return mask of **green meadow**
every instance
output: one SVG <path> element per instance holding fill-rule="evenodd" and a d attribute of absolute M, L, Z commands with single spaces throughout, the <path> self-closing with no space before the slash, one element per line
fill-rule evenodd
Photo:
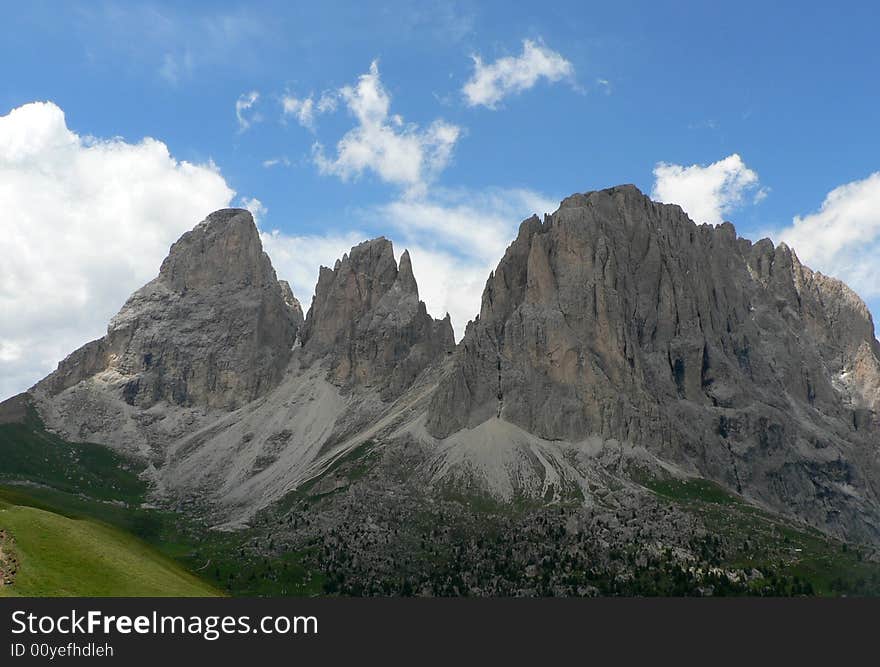
<path fill-rule="evenodd" d="M 13 504 L 0 495 L 0 525 L 13 539 L 7 539 L 3 547 L 6 558 L 13 557 L 18 563 L 13 585 L 0 587 L 0 596 L 214 596 L 221 594 L 214 587 L 192 575 L 172 560 L 132 535 L 94 520 L 73 518 L 35 507 Z"/>

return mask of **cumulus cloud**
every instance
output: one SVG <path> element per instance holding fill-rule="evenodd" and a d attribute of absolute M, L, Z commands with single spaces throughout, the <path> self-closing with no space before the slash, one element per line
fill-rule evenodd
<path fill-rule="evenodd" d="M 367 171 L 375 173 L 383 181 L 414 190 L 422 190 L 431 179 L 448 165 L 453 149 L 461 134 L 460 128 L 439 119 L 423 129 L 413 124 L 406 124 L 401 116 L 390 113 L 391 97 L 382 85 L 377 62 L 373 61 L 368 72 L 360 76 L 356 85 L 343 87 L 339 91 L 340 99 L 358 123 L 337 142 L 335 158 L 326 156 L 322 144 L 316 143 L 314 147 L 314 159 L 321 172 L 336 175 L 345 180 L 357 178 Z"/>
<path fill-rule="evenodd" d="M 686 166 L 661 162 L 656 165 L 653 172 L 655 179 L 651 197 L 658 201 L 680 205 L 695 222 L 717 224 L 723 221 L 725 215 L 744 203 L 750 193 L 756 202 L 760 201 L 767 195 L 767 190 L 760 187 L 758 174 L 746 166 L 739 154 L 734 154 L 709 165 L 694 164 Z"/>
<path fill-rule="evenodd" d="M 542 79 L 552 82 L 574 78 L 574 69 L 573 64 L 557 52 L 540 43 L 524 39 L 522 53 L 518 56 L 507 56 L 488 64 L 484 63 L 479 55 L 473 55 L 474 73 L 461 90 L 468 106 L 484 106 L 494 110 L 503 98 L 520 93 L 533 87 Z"/>
<path fill-rule="evenodd" d="M 240 131 L 246 131 L 254 122 L 258 122 L 262 119 L 260 115 L 251 111 L 254 106 L 258 101 L 260 96 L 258 91 L 251 91 L 241 95 L 235 103 L 235 111 Z"/>
<path fill-rule="evenodd" d="M 0 210 L 5 211 L 0 224 L 0 376 L 0 399 L 23 390 L 54 368 L 59 360 L 82 344 L 103 334 L 106 324 L 133 291 L 154 277 L 172 242 L 215 209 L 228 206 L 234 195 L 214 164 L 196 164 L 175 160 L 164 143 L 148 138 L 133 144 L 118 138 L 105 140 L 81 136 L 67 128 L 63 111 L 53 103 L 31 103 L 0 117 Z"/>
<path fill-rule="evenodd" d="M 880 297 L 880 172 L 875 172 L 866 178 L 839 186 L 827 194 L 818 211 L 802 216 L 796 216 L 790 226 L 778 232 L 775 236 L 793 247 L 802 261 L 813 268 L 841 279 L 867 299 Z"/>

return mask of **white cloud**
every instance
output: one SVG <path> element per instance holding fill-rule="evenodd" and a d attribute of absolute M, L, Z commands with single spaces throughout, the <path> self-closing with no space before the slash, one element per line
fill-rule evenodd
<path fill-rule="evenodd" d="M 261 239 L 265 250 L 270 257 L 279 277 L 289 282 L 295 295 L 303 305 L 304 310 L 308 309 L 317 281 L 320 266 L 331 266 L 355 245 L 369 238 L 369 235 L 356 231 L 323 234 L 291 235 L 275 230 L 261 232 Z"/>
<path fill-rule="evenodd" d="M 521 221 L 534 213 L 553 212 L 558 206 L 557 201 L 525 189 L 497 189 L 480 193 L 464 190 L 436 190 L 431 197 L 403 197 L 387 204 L 356 212 L 355 216 L 365 229 L 378 227 L 381 233 L 392 240 L 398 257 L 405 248 L 410 251 L 421 297 L 432 315 L 438 318 L 450 313 L 457 338 L 463 335 L 466 325 L 479 311 L 482 293 L 486 280 L 515 236 Z M 334 232 L 323 235 L 289 235 L 277 230 L 262 233 L 263 244 L 280 278 L 288 280 L 305 308 L 310 304 L 320 265 L 331 266 L 354 245 L 378 234 L 360 231 Z"/>
<path fill-rule="evenodd" d="M 290 166 L 291 163 L 288 157 L 283 156 L 276 158 L 271 158 L 263 161 L 261 165 L 265 168 L 270 168 L 281 165 L 286 166 Z"/>
<path fill-rule="evenodd" d="M 306 98 L 298 98 L 292 95 L 286 95 L 282 97 L 282 106 L 284 116 L 294 116 L 300 125 L 314 131 L 314 99 L 310 96 Z"/>
<path fill-rule="evenodd" d="M 338 107 L 338 93 L 335 91 L 325 91 L 318 100 L 316 108 L 319 113 L 326 113 L 335 112 Z"/>
<path fill-rule="evenodd" d="M 163 57 L 162 64 L 159 69 L 159 75 L 169 83 L 173 85 L 177 85 L 183 80 L 191 77 L 195 68 L 195 62 L 192 53 L 188 51 L 184 51 L 183 53 L 179 54 L 166 53 Z"/>
<path fill-rule="evenodd" d="M 841 279 L 866 298 L 880 297 L 880 172 L 875 172 L 866 178 L 840 186 L 829 192 L 818 211 L 802 216 L 795 216 L 791 225 L 774 235 L 794 248 L 801 260 L 812 268 Z"/>
<path fill-rule="evenodd" d="M 235 111 L 240 131 L 245 131 L 255 122 L 260 122 L 261 116 L 257 113 L 252 113 L 251 110 L 258 101 L 260 96 L 258 91 L 251 91 L 241 95 L 235 103 Z"/>
<path fill-rule="evenodd" d="M 463 336 L 467 323 L 479 313 L 482 294 L 489 274 L 495 267 L 501 255 L 489 261 L 485 258 L 461 257 L 452 253 L 416 243 L 403 244 L 411 254 L 414 274 L 418 284 L 420 297 L 426 304 L 427 309 L 434 317 L 441 318 L 449 312 L 457 341 Z"/>
<path fill-rule="evenodd" d="M 686 166 L 659 162 L 654 169 L 655 181 L 651 197 L 658 201 L 680 205 L 695 222 L 719 224 L 726 214 L 745 203 L 747 194 L 754 192 L 756 204 L 766 196 L 768 190 L 760 188 L 758 174 L 746 166 L 739 154 L 734 154 L 706 166 L 697 164 Z"/>
<path fill-rule="evenodd" d="M 17 361 L 22 357 L 22 348 L 20 344 L 13 341 L 0 341 L 0 363 L 9 363 Z"/>
<path fill-rule="evenodd" d="M 316 101 L 314 94 L 301 98 L 289 93 L 281 97 L 283 117 L 293 116 L 300 125 L 313 132 L 315 131 L 315 120 L 318 115 L 335 112 L 338 106 L 338 94 L 334 91 L 325 91 Z"/>
<path fill-rule="evenodd" d="M 239 201 L 241 207 L 242 207 L 249 211 L 253 217 L 257 226 L 268 211 L 268 210 L 259 199 L 252 197 L 241 197 Z"/>
<path fill-rule="evenodd" d="M 526 189 L 498 189 L 481 192 L 435 189 L 429 197 L 416 198 L 404 197 L 366 213 L 373 220 L 393 227 L 396 245 L 410 249 L 413 260 L 413 268 L 423 300 L 431 313 L 440 318 L 449 311 L 458 338 L 463 335 L 466 324 L 479 312 L 481 296 L 489 272 L 493 270 L 516 235 L 520 222 L 533 214 L 541 215 L 557 210 L 558 201 Z"/>
<path fill-rule="evenodd" d="M 503 98 L 525 91 L 535 86 L 540 79 L 555 82 L 565 79 L 572 79 L 574 75 L 574 66 L 560 54 L 539 43 L 524 39 L 522 55 L 504 57 L 485 65 L 479 55 L 473 55 L 474 73 L 462 90 L 468 106 L 484 106 L 493 110 Z"/>
<path fill-rule="evenodd" d="M 390 114 L 391 99 L 381 82 L 377 62 L 373 61 L 368 73 L 362 75 L 355 86 L 347 86 L 339 89 L 339 96 L 357 121 L 357 126 L 345 134 L 336 145 L 336 157 L 326 157 L 321 143 L 314 146 L 314 159 L 321 172 L 336 175 L 345 180 L 359 177 L 366 171 L 372 171 L 384 181 L 413 190 L 422 190 L 431 179 L 448 165 L 455 145 L 461 134 L 461 128 L 438 119 L 425 129 L 405 124 L 401 116 Z"/>
<path fill-rule="evenodd" d="M 0 360 L 0 399 L 23 390 L 54 368 L 60 359 L 87 341 L 103 335 L 106 324 L 133 291 L 154 277 L 172 242 L 213 210 L 228 206 L 234 195 L 213 163 L 200 165 L 174 160 L 164 143 L 148 138 L 133 144 L 120 139 L 102 140 L 80 136 L 67 128 L 62 109 L 51 103 L 31 103 L 0 117 L 0 210 L 5 212 L 0 221 Z"/>

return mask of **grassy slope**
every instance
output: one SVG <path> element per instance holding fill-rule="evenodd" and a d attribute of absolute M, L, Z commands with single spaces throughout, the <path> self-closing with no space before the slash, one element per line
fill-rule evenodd
<path fill-rule="evenodd" d="M 216 596 L 219 592 L 210 585 L 185 571 L 181 566 L 131 535 L 93 520 L 76 519 L 33 507 L 0 501 L 0 524 L 15 537 L 14 553 L 18 560 L 18 571 L 13 585 L 0 588 L 0 595 L 27 596 Z"/>
<path fill-rule="evenodd" d="M 147 485 L 137 477 L 143 466 L 117 454 L 104 446 L 87 443 L 69 443 L 57 436 L 44 430 L 34 410 L 30 408 L 24 423 L 0 424 L 0 479 L 37 481 L 62 491 L 79 494 L 102 500 L 115 500 L 127 502 L 139 502 L 147 489 Z"/>
<path fill-rule="evenodd" d="M 270 595 L 312 595 L 321 591 L 322 578 L 301 567 L 301 554 L 289 553 L 280 558 L 262 557 L 243 547 L 255 537 L 252 532 L 218 533 L 181 514 L 144 507 L 147 485 L 137 476 L 143 466 L 100 445 L 85 443 L 70 443 L 46 431 L 32 407 L 20 408 L 25 417 L 16 423 L 0 423 L 0 504 L 44 510 L 60 517 L 54 526 L 90 531 L 93 538 L 130 537 L 129 546 L 149 550 L 154 561 L 177 565 L 179 574 L 188 569 L 199 576 L 193 580 L 206 591 L 192 594 L 217 594 L 219 589 L 233 595 L 259 596 Z M 23 526 L 12 527 L 12 514 L 0 514 L 0 529 L 7 528 L 20 545 L 19 553 L 27 547 L 30 537 L 19 538 Z M 69 594 L 60 582 L 42 587 L 49 595 Z M 168 593 L 157 592 L 141 594 L 178 595 L 179 585 L 171 581 Z M 136 595 L 123 588 L 107 588 L 114 595 Z M 30 567 L 46 565 L 46 560 L 32 558 Z M 26 559 L 22 553 L 20 575 L 25 577 Z M 92 567 L 103 568 L 101 561 L 87 560 Z M 94 533 L 95 526 L 110 533 Z M 40 543 L 30 541 L 38 549 Z M 62 552 L 70 547 L 61 546 Z"/>
<path fill-rule="evenodd" d="M 148 487 L 138 476 L 141 466 L 100 445 L 85 443 L 68 443 L 44 429 L 31 406 L 20 406 L 24 418 L 17 423 L 0 423 L 0 480 L 32 482 L 39 485 L 20 486 L 0 485 L 0 528 L 7 530 L 15 541 L 14 552 L 20 563 L 14 585 L 0 590 L 0 594 L 43 596 L 56 595 L 135 596 L 219 595 L 219 591 L 211 585 L 186 572 L 183 567 L 156 549 L 166 517 L 161 513 L 139 508 Z"/>

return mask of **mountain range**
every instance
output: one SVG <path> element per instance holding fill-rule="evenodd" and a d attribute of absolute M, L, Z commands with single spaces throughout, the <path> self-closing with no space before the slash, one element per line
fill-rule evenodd
<path fill-rule="evenodd" d="M 53 373 L 10 402 L 33 407 L 47 429 L 68 441 L 98 443 L 141 462 L 153 502 L 194 512 L 210 524 L 228 531 L 257 525 L 290 497 L 344 497 L 351 513 L 360 475 L 382 478 L 387 493 L 381 502 L 403 513 L 405 503 L 433 503 L 435 498 L 480 498 L 502 507 L 537 506 L 589 512 L 610 505 L 640 514 L 647 489 L 657 484 L 709 483 L 740 504 L 844 542 L 880 546 L 880 347 L 867 306 L 846 284 L 803 266 L 791 247 L 739 238 L 732 224 L 696 225 L 679 206 L 654 202 L 630 185 L 568 196 L 553 214 L 526 219 L 486 283 L 479 312 L 456 344 L 450 319 L 432 318 L 421 299 L 407 251 L 396 261 L 391 241 L 380 237 L 356 245 L 330 268 L 322 267 L 307 314 L 286 282 L 277 279 L 250 212 L 228 208 L 211 214 L 174 243 L 156 278 L 134 293 L 108 325 L 107 334 L 68 355 Z M 418 501 L 387 489 L 402 479 Z"/>

